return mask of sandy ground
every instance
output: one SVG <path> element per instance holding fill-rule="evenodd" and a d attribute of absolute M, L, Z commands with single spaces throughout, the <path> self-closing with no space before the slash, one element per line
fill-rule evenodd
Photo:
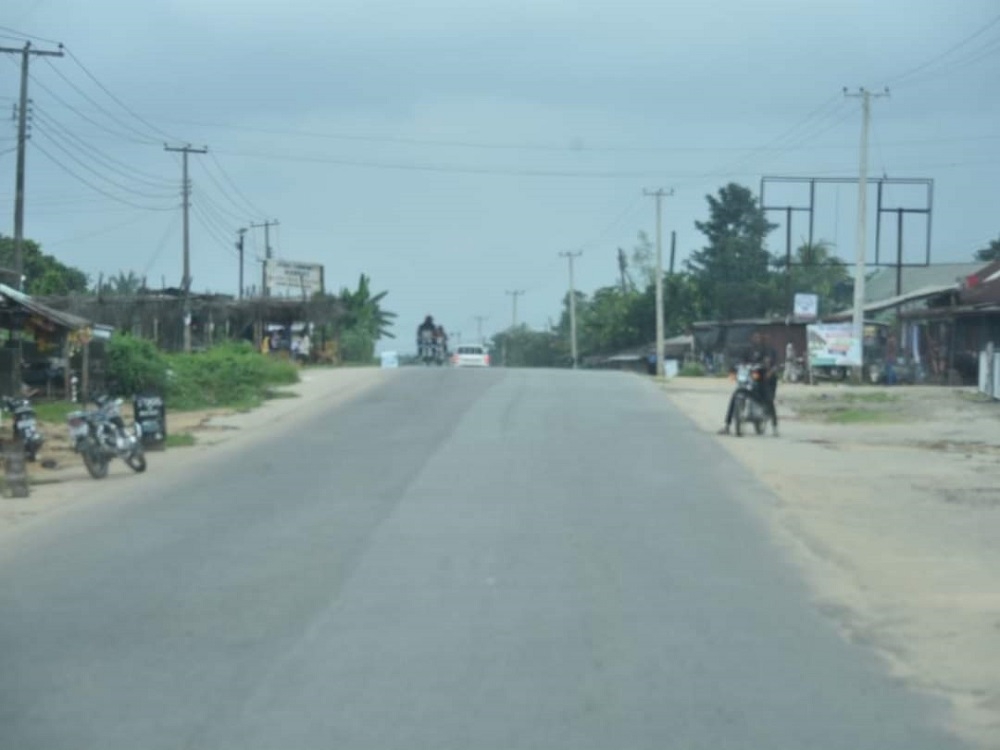
<path fill-rule="evenodd" d="M 29 498 L 0 497 L 0 539 L 58 513 L 71 511 L 93 502 L 106 502 L 142 492 L 144 486 L 210 461 L 218 460 L 221 453 L 240 449 L 252 441 L 294 425 L 297 418 L 314 413 L 318 401 L 327 406 L 350 400 L 400 372 L 367 368 L 307 368 L 298 384 L 281 388 L 281 393 L 294 395 L 269 400 L 257 409 L 243 412 L 222 409 L 188 412 L 167 412 L 168 433 L 172 435 L 191 434 L 195 441 L 194 445 L 147 452 L 148 470 L 142 474 L 135 474 L 120 460 L 112 460 L 108 477 L 97 482 L 88 475 L 81 458 L 70 451 L 64 424 L 40 424 L 46 441 L 37 463 L 28 465 L 33 483 Z M 55 459 L 58 468 L 46 469 L 41 466 L 42 459 Z"/>
<path fill-rule="evenodd" d="M 780 436 L 719 436 L 718 441 L 776 493 L 774 506 L 754 509 L 764 515 L 779 542 L 788 549 L 811 583 L 818 607 L 837 622 L 846 637 L 877 652 L 896 675 L 918 689 L 947 697 L 953 708 L 953 730 L 978 747 L 1000 749 L 1000 403 L 982 400 L 973 389 L 921 387 L 893 388 L 780 384 L 778 391 Z M 720 379 L 677 378 L 663 385 L 669 397 L 701 430 L 716 432 L 722 423 L 732 384 Z"/>

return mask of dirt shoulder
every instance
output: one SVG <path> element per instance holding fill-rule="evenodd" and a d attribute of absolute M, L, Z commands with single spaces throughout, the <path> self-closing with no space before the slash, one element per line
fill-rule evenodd
<path fill-rule="evenodd" d="M 810 582 L 819 608 L 836 621 L 846 638 L 874 649 L 896 675 L 918 689 L 945 696 L 953 708 L 953 730 L 980 748 L 1000 748 L 1000 453 L 1000 404 L 983 400 L 971 390 L 928 387 L 874 387 L 781 385 L 778 390 L 780 436 L 718 437 L 718 441 L 776 493 L 777 504 L 760 509 L 780 543 L 788 548 Z M 701 429 L 715 433 L 722 424 L 732 384 L 722 379 L 677 378 L 663 385 L 670 399 Z"/>
<path fill-rule="evenodd" d="M 204 462 L 218 460 L 230 451 L 236 451 L 279 430 L 288 428 L 304 417 L 314 414 L 319 404 L 326 407 L 351 400 L 396 375 L 398 371 L 369 368 L 309 368 L 304 370 L 299 383 L 279 389 L 278 396 L 249 411 L 222 409 L 167 413 L 167 428 L 173 444 L 187 444 L 147 453 L 148 471 L 137 476 L 122 461 L 112 461 L 107 479 L 96 481 L 88 475 L 79 456 L 70 451 L 65 424 L 43 423 L 39 425 L 47 439 L 37 463 L 28 464 L 32 492 L 28 498 L 0 497 L 0 538 L 89 503 L 109 501 L 127 493 L 141 493 L 148 482 L 162 482 Z M 40 464 L 44 458 L 56 461 L 56 468 L 45 468 Z"/>

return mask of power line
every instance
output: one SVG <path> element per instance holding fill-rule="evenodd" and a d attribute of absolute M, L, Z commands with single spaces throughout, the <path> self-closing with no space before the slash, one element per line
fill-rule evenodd
<path fill-rule="evenodd" d="M 329 164 L 352 167 L 405 171 L 527 177 L 585 178 L 612 179 L 663 176 L 663 171 L 585 171 L 526 169 L 509 169 L 468 166 L 369 161 L 334 158 L 321 155 L 285 154 L 270 152 L 230 151 L 220 150 L 219 153 L 267 160 L 292 161 Z"/>
<path fill-rule="evenodd" d="M 134 136 L 122 133 L 111 128 L 106 125 L 91 118 L 57 94 L 32 75 L 31 80 L 40 88 L 51 96 L 51 97 L 85 121 L 114 136 L 117 138 L 142 145 L 149 145 L 157 142 L 146 137 L 138 139 Z"/>
<path fill-rule="evenodd" d="M 64 48 L 67 55 L 88 77 L 95 84 L 127 113 L 150 129 L 153 132 L 172 140 L 180 140 L 154 125 L 131 109 L 102 83 L 82 62 L 70 49 Z"/>
<path fill-rule="evenodd" d="M 97 102 L 78 86 L 55 66 L 48 62 L 50 68 L 55 71 L 58 76 L 83 98 L 94 106 L 101 112 L 118 125 L 133 133 L 137 136 L 144 139 L 151 144 L 157 143 L 157 140 L 138 130 L 114 115 Z"/>
<path fill-rule="evenodd" d="M 80 182 L 98 193 L 112 200 L 137 209 L 151 211 L 173 211 L 175 207 L 165 207 L 142 205 L 128 200 L 107 191 L 95 185 L 75 172 L 46 151 L 46 150 L 36 143 L 33 147 L 41 153 L 55 165 Z"/>
<path fill-rule="evenodd" d="M 104 168 L 127 179 L 140 183 L 149 188 L 164 190 L 173 188 L 173 184 L 164 178 L 153 177 L 128 166 L 127 164 L 107 155 L 100 150 L 88 144 L 56 121 L 46 117 L 39 118 L 36 113 L 35 119 L 37 129 L 49 138 L 66 144 L 84 154 Z"/>
<path fill-rule="evenodd" d="M 119 189 L 138 197 L 155 200 L 168 199 L 175 196 L 170 192 L 163 192 L 153 193 L 133 188 L 103 174 L 89 165 L 57 140 L 43 127 L 36 126 L 36 130 L 67 156 L 81 167 L 102 180 Z"/>
<path fill-rule="evenodd" d="M 162 252 L 165 248 L 176 226 L 179 217 L 176 213 L 169 218 L 167 226 L 159 243 L 149 260 L 143 272 L 143 277 L 147 276 L 150 271 Z"/>
<path fill-rule="evenodd" d="M 134 216 L 126 221 L 103 227 L 103 228 L 72 236 L 53 241 L 48 241 L 44 242 L 45 247 L 50 247 L 92 238 L 135 224 L 146 219 L 145 215 Z"/>
<path fill-rule="evenodd" d="M 55 40 L 26 33 L 11 27 L 0 25 L 0 31 L 5 31 L 17 35 L 18 38 L 25 39 L 31 39 L 44 42 L 51 44 L 60 45 L 61 43 Z"/>
<path fill-rule="evenodd" d="M 973 33 L 965 37 L 953 45 L 943 52 L 916 66 L 888 80 L 887 84 L 895 84 L 924 70 L 947 57 L 971 41 L 979 37 L 993 27 L 1000 23 L 1000 14 L 990 20 Z"/>
<path fill-rule="evenodd" d="M 262 211 L 253 203 L 249 200 L 236 183 L 229 175 L 217 158 L 213 152 L 210 156 L 210 158 L 218 169 L 224 180 L 231 186 L 233 190 L 244 202 L 254 215 L 263 216 L 267 213 Z"/>
<path fill-rule="evenodd" d="M 200 168 L 218 190 L 237 211 L 243 212 L 244 207 L 237 203 L 230 197 L 229 192 L 210 171 L 206 168 L 202 162 L 199 163 Z M 231 210 L 222 206 L 218 206 L 219 211 L 231 216 L 237 221 L 242 222 L 247 220 L 246 213 L 235 213 Z"/>
<path fill-rule="evenodd" d="M 238 253 L 230 246 L 230 242 L 222 238 L 221 230 L 214 226 L 200 206 L 193 204 L 192 209 L 196 219 L 202 227 L 218 245 L 225 247 L 231 254 L 238 255 Z"/>

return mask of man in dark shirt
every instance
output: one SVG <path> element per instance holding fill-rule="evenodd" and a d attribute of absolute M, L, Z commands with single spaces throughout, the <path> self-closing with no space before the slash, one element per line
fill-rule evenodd
<path fill-rule="evenodd" d="M 778 374 L 778 360 L 777 353 L 767 342 L 766 336 L 757 331 L 751 336 L 751 344 L 744 358 L 746 362 L 756 365 L 762 365 L 765 369 L 761 395 L 764 406 L 771 418 L 774 436 L 778 434 L 778 423 L 775 402 Z M 728 434 L 734 416 L 736 392 L 735 391 L 730 400 L 726 415 L 724 427 L 720 430 L 720 434 Z"/>

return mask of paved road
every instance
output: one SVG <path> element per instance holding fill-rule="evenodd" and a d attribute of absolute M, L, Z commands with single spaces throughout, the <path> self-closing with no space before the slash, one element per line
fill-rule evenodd
<path fill-rule="evenodd" d="M 413 370 L 338 409 L 318 410 L 293 437 L 285 433 L 248 449 L 240 459 L 184 478 L 157 477 L 155 464 L 133 483 L 143 496 L 68 514 L 24 531 L 0 556 L 0 747 L 11 750 L 316 749 L 736 749 L 938 750 L 957 746 L 928 726 L 941 709 L 886 678 L 865 649 L 845 643 L 808 602 L 807 592 L 741 501 L 767 502 L 766 493 L 642 379 L 605 373 Z"/>

